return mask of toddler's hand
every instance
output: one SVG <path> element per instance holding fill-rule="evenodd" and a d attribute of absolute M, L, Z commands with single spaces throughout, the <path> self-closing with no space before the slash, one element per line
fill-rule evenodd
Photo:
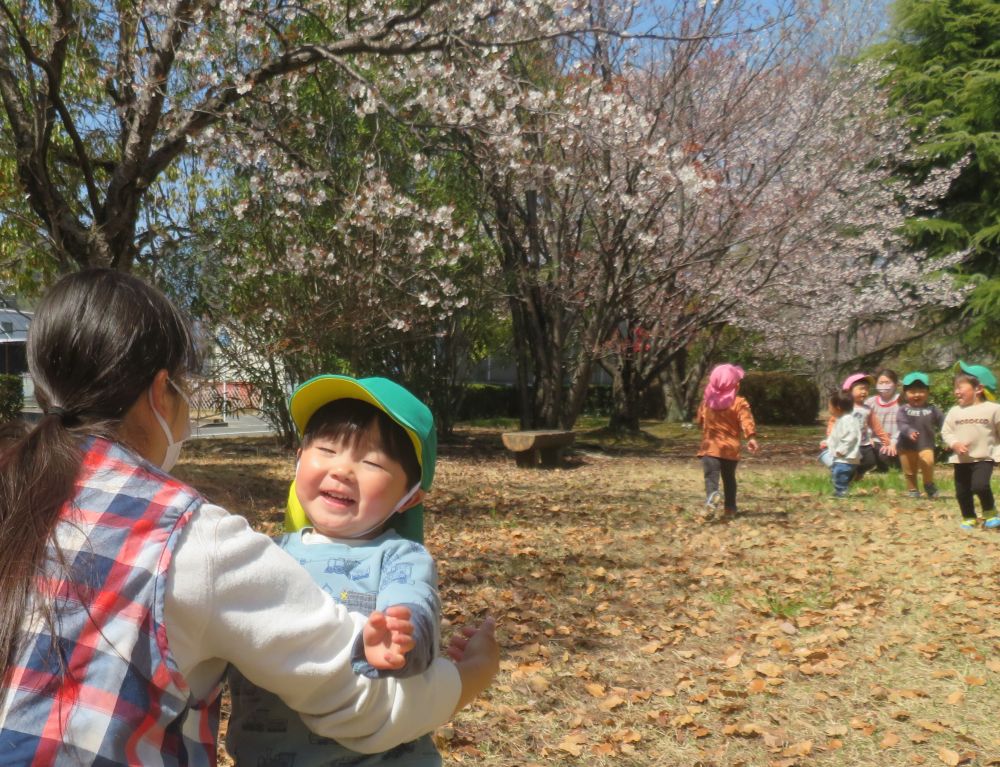
<path fill-rule="evenodd" d="M 383 613 L 376 611 L 369 616 L 362 633 L 366 659 L 374 668 L 381 670 L 397 670 L 405 665 L 405 654 L 414 648 L 413 625 L 410 621 L 411 613 L 408 607 L 400 606 L 390 606 Z"/>
<path fill-rule="evenodd" d="M 920 432 L 918 431 L 912 431 L 909 436 L 910 440 L 917 441 L 919 437 Z"/>
<path fill-rule="evenodd" d="M 750 438 L 747 442 L 747 446 L 751 453 L 756 454 L 759 450 L 759 445 L 758 441 L 754 438 Z"/>
<path fill-rule="evenodd" d="M 959 455 L 964 455 L 969 453 L 969 449 L 967 444 L 957 442 L 951 445 L 952 451 Z"/>

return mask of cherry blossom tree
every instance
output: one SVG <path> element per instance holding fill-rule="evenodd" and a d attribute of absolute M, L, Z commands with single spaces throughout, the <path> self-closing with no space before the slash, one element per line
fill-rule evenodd
<path fill-rule="evenodd" d="M 0 168 L 8 192 L 0 197 L 7 233 L 44 242 L 32 255 L 32 270 L 65 270 L 87 265 L 106 265 L 126 269 L 166 231 L 164 211 L 174 212 L 171 196 L 183 179 L 175 175 L 178 160 L 192 152 L 192 143 L 215 141 L 254 103 L 275 103 L 295 93 L 298 81 L 318 67 L 335 67 L 359 83 L 372 82 L 365 74 L 375 68 L 403 82 L 416 82 L 434 74 L 425 55 L 454 47 L 478 48 L 480 39 L 517 42 L 505 33 L 509 18 L 531 19 L 535 35 L 555 34 L 555 22 L 569 18 L 565 4 L 517 0 L 398 3 L 391 0 L 329 1 L 303 6 L 279 2 L 148 0 L 134 4 L 56 1 L 50 4 L 0 3 L 0 92 L 4 118 L 0 131 L 6 161 Z M 16 254 L 0 252 L 10 270 L 25 266 Z M 211 170 L 193 181 L 192 191 L 213 181 Z M 166 184 L 165 200 L 158 199 L 158 184 Z"/>
<path fill-rule="evenodd" d="M 198 297 L 194 309 L 220 341 L 221 353 L 232 373 L 262 391 L 265 414 L 290 442 L 295 434 L 284 403 L 291 388 L 319 372 L 392 376 L 433 404 L 441 431 L 449 430 L 463 390 L 459 384 L 478 355 L 494 314 L 473 210 L 468 207 L 464 177 L 439 157 L 421 155 L 425 135 L 383 112 L 367 113 L 340 72 L 330 71 L 301 81 L 295 99 L 266 104 L 244 113 L 239 123 L 200 149 L 231 182 L 216 187 L 198 226 L 196 243 L 164 266 L 166 283 L 185 285 L 181 293 Z M 385 82 L 379 97 L 387 106 L 400 105 L 400 88 Z"/>
<path fill-rule="evenodd" d="M 739 3 L 681 6 L 659 22 L 656 47 L 627 36 L 584 36 L 537 51 L 534 59 L 513 55 L 496 64 L 506 90 L 482 81 L 468 89 L 470 118 L 463 135 L 491 205 L 485 220 L 499 248 L 513 320 L 525 425 L 570 426 L 578 413 L 596 360 L 614 375 L 619 425 L 635 428 L 637 399 L 697 337 L 727 323 L 750 329 L 784 352 L 815 355 L 826 335 L 866 322 L 909 317 L 917 310 L 956 301 L 960 295 L 941 273 L 962 257 L 935 260 L 909 249 L 903 231 L 905 211 L 928 210 L 955 172 L 947 172 L 920 188 L 910 189 L 892 176 L 908 136 L 900 123 L 888 118 L 875 70 L 842 65 L 830 17 L 800 6 L 788 6 L 763 19 Z M 630 29 L 634 7 L 592 4 L 597 28 Z"/>
<path fill-rule="evenodd" d="M 739 97 L 716 101 L 696 83 L 669 83 L 673 93 L 694 88 L 688 107 L 669 124 L 687 137 L 705 185 L 697 197 L 686 199 L 679 194 L 664 212 L 680 235 L 644 255 L 648 263 L 669 265 L 663 279 L 651 279 L 628 294 L 618 332 L 606 345 L 602 362 L 614 376 L 620 426 L 638 427 L 636 404 L 643 391 L 666 374 L 682 380 L 693 372 L 696 384 L 706 360 L 691 369 L 678 369 L 675 363 L 687 359 L 681 352 L 712 328 L 730 324 L 757 333 L 764 351 L 807 360 L 817 369 L 837 364 L 829 340 L 860 327 L 881 323 L 908 324 L 921 310 L 958 304 L 962 294 L 944 272 L 962 260 L 963 253 L 937 259 L 912 248 L 904 232 L 907 214 L 929 215 L 959 169 L 951 167 L 916 188 L 894 176 L 906 150 L 908 134 L 901 122 L 889 118 L 875 66 L 808 71 L 784 64 L 749 80 L 739 79 Z M 717 61 L 707 82 L 732 82 Z"/>

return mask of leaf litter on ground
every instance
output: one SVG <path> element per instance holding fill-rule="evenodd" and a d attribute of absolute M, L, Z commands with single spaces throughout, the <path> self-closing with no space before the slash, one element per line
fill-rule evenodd
<path fill-rule="evenodd" d="M 816 472 L 808 439 L 794 433 L 739 465 L 741 514 L 719 523 L 704 522 L 702 479 L 691 436 L 650 442 L 648 447 L 573 454 L 563 470 L 518 469 L 493 430 L 460 430 L 456 445 L 443 444 L 434 489 L 427 502 L 427 544 L 439 565 L 446 634 L 489 613 L 498 618 L 502 669 L 491 690 L 435 736 L 447 764 L 513 765 L 837 765 L 1000 764 L 1000 739 L 994 714 L 1000 676 L 1000 631 L 992 565 L 1000 537 L 959 533 L 954 499 L 912 501 L 903 497 L 900 477 L 885 479 L 877 492 L 837 502 L 820 493 L 787 492 L 787 473 Z M 244 514 L 265 533 L 278 529 L 293 461 L 290 453 L 246 440 L 186 455 L 179 473 L 213 500 Z"/>

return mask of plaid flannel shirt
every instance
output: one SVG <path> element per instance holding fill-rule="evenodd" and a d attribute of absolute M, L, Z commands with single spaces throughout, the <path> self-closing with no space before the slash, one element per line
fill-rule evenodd
<path fill-rule="evenodd" d="M 9 767 L 142 765 L 148 767 L 216 764 L 219 690 L 207 701 L 194 701 L 170 654 L 163 619 L 164 584 L 173 549 L 180 532 L 203 501 L 193 490 L 113 442 L 91 437 L 84 445 L 85 453 L 74 498 L 64 506 L 56 535 L 66 567 L 57 566 L 51 546 L 45 574 L 36 581 L 36 593 L 54 607 L 55 637 L 37 609 L 23 623 L 23 645 L 3 689 L 0 707 L 0 764 Z"/>

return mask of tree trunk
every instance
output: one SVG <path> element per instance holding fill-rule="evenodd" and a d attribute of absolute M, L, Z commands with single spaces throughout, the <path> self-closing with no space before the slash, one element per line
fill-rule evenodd
<path fill-rule="evenodd" d="M 645 388 L 639 379 L 632 355 L 626 352 L 619 357 L 619 364 L 612 369 L 612 411 L 610 415 L 609 428 L 614 431 L 634 433 L 640 431 L 640 413 L 642 396 Z"/>

